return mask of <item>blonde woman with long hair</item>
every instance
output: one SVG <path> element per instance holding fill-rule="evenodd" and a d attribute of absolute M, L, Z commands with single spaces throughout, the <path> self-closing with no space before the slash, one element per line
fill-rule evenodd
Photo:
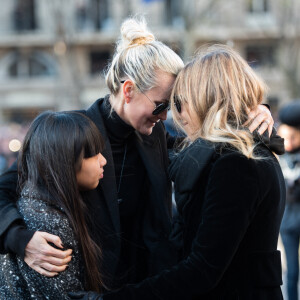
<path fill-rule="evenodd" d="M 170 176 L 175 184 L 175 194 L 179 217 L 176 227 L 178 244 L 182 244 L 180 261 L 171 268 L 136 285 L 128 285 L 117 291 L 103 296 L 104 300 L 162 299 L 225 300 L 282 300 L 281 288 L 281 268 L 280 253 L 277 249 L 278 234 L 284 208 L 285 186 L 280 166 L 270 147 L 265 145 L 259 135 L 253 135 L 245 124 L 249 111 L 257 108 L 264 98 L 265 85 L 238 53 L 225 46 L 215 45 L 199 53 L 178 75 L 171 96 L 171 106 L 175 120 L 187 134 L 185 146 L 174 158 L 169 168 Z M 93 292 L 73 299 L 102 299 Z"/>

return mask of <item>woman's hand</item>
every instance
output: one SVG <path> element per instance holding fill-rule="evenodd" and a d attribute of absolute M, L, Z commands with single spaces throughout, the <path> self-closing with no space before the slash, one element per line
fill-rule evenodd
<path fill-rule="evenodd" d="M 62 243 L 59 237 L 45 232 L 41 232 L 37 231 L 27 245 L 25 249 L 25 256 L 24 261 L 33 269 L 42 275 L 49 277 L 52 277 L 65 270 L 68 264 L 71 260 L 72 249 L 64 250 L 59 250 L 49 245 L 48 242 L 50 242 L 60 248 L 63 248 Z"/>
<path fill-rule="evenodd" d="M 250 124 L 249 129 L 252 133 L 255 129 L 259 128 L 258 132 L 261 136 L 267 129 L 270 137 L 270 134 L 271 136 L 273 125 L 274 125 L 274 121 L 271 114 L 270 110 L 264 105 L 260 105 L 255 109 L 253 110 L 248 113 L 248 121 L 243 125 L 247 125 Z"/>

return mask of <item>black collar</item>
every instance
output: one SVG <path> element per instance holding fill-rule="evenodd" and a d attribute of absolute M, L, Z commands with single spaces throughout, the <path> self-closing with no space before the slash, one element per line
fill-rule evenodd
<path fill-rule="evenodd" d="M 110 103 L 109 98 L 110 97 L 105 97 L 104 101 L 101 103 L 100 108 L 101 113 L 107 130 L 109 132 L 109 136 L 112 142 L 120 144 L 124 144 L 125 140 L 134 132 L 134 128 L 131 126 L 125 123 L 114 110 L 113 111 Z"/>
<path fill-rule="evenodd" d="M 194 189 L 194 187 L 197 182 L 203 171 L 210 162 L 216 152 L 215 145 L 200 138 L 199 138 L 190 145 L 185 149 L 171 159 L 171 163 L 169 167 L 169 173 L 171 178 L 174 182 L 176 187 L 178 188 L 178 192 L 183 193 L 188 192 Z"/>

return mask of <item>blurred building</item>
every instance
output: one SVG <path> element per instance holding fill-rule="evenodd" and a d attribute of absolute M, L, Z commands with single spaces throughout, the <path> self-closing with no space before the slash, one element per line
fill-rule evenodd
<path fill-rule="evenodd" d="M 20 123 L 31 120 L 40 110 L 51 109 L 57 110 L 87 108 L 93 101 L 107 93 L 103 77 L 103 72 L 114 50 L 114 43 L 118 37 L 120 24 L 127 16 L 144 13 L 150 27 L 159 38 L 169 45 L 187 61 L 201 44 L 212 42 L 226 43 L 236 48 L 262 76 L 270 87 L 268 101 L 275 110 L 281 103 L 294 98 L 297 91 L 291 94 L 291 71 L 284 67 L 284 61 L 280 57 L 284 55 L 295 70 L 296 83 L 299 75 L 298 61 L 294 59 L 288 49 L 282 49 L 281 45 L 299 41 L 298 26 L 294 30 L 291 15 L 284 16 L 285 12 L 280 5 L 283 2 L 294 2 L 278 0 L 109 0 L 2 0 L 0 14 L 0 123 L 12 121 Z M 289 33 L 288 28 L 294 31 Z M 295 7 L 292 11 L 297 11 Z"/>

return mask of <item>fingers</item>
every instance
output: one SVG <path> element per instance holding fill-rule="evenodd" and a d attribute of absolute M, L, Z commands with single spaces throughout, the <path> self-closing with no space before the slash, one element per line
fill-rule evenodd
<path fill-rule="evenodd" d="M 49 272 L 61 272 L 65 270 L 68 266 L 67 264 L 60 266 L 53 265 L 48 263 L 42 263 L 40 266 L 40 267 Z"/>
<path fill-rule="evenodd" d="M 67 257 L 71 256 L 72 252 L 72 249 L 70 249 L 63 251 L 55 248 L 48 244 L 44 244 L 46 245 L 41 246 L 39 251 L 42 255 L 46 256 L 50 256 L 56 258 L 62 259 L 66 259 Z"/>
<path fill-rule="evenodd" d="M 50 272 L 38 266 L 32 266 L 32 270 L 33 269 L 40 274 L 45 276 L 48 277 L 53 277 L 58 275 L 58 273 L 56 272 Z"/>
<path fill-rule="evenodd" d="M 246 126 L 250 124 L 256 116 L 257 115 L 257 111 L 255 110 L 251 111 L 248 113 L 248 117 L 247 121 L 242 125 Z"/>
<path fill-rule="evenodd" d="M 63 266 L 67 264 L 71 261 L 72 257 L 73 256 L 67 256 L 66 258 L 62 259 L 51 256 L 42 256 L 41 259 L 41 261 L 46 262 L 52 265 L 59 266 Z"/>
<path fill-rule="evenodd" d="M 72 249 L 65 250 L 65 251 L 57 249 L 47 243 L 51 242 L 58 246 L 62 246 L 60 238 L 54 235 L 49 234 L 45 232 L 39 232 L 37 231 L 27 245 L 25 249 L 25 254 L 24 261 L 33 269 L 39 273 L 43 275 L 48 277 L 52 277 L 65 270 L 68 264 L 72 258 Z"/>
<path fill-rule="evenodd" d="M 250 123 L 249 130 L 252 132 L 259 127 L 258 134 L 263 134 L 267 129 L 270 137 L 270 135 L 271 135 L 274 123 L 271 113 L 267 107 L 263 105 L 259 105 L 256 109 L 249 112 L 248 115 L 248 119 L 245 123 L 244 125 L 249 125 Z"/>
<path fill-rule="evenodd" d="M 269 124 L 264 121 L 264 123 L 263 121 L 259 127 L 258 133 L 261 135 L 268 129 Z"/>
<path fill-rule="evenodd" d="M 252 132 L 259 127 L 258 133 L 261 134 L 263 134 L 267 129 L 270 137 L 270 135 L 271 135 L 274 123 L 274 122 L 271 116 L 267 114 L 263 113 L 259 113 L 261 114 L 256 115 L 249 127 L 250 132 Z M 248 125 L 250 121 L 248 121 L 243 125 L 247 125 L 248 122 Z"/>
<path fill-rule="evenodd" d="M 273 118 L 271 123 L 269 123 L 268 128 L 268 132 L 270 138 L 271 135 L 273 130 L 274 122 L 274 121 Z"/>
<path fill-rule="evenodd" d="M 41 236 L 44 237 L 45 240 L 47 240 L 47 242 L 51 242 L 57 246 L 57 247 L 62 248 L 63 248 L 63 246 L 61 240 L 58 236 L 50 234 L 46 232 L 41 232 Z"/>
<path fill-rule="evenodd" d="M 274 123 L 273 119 L 270 120 L 268 117 L 266 120 L 265 116 L 260 114 L 255 118 L 249 127 L 249 129 L 252 133 L 255 129 L 258 129 L 258 133 L 261 135 L 267 130 L 270 137 L 272 132 Z"/>
<path fill-rule="evenodd" d="M 259 110 L 261 106 L 266 116 L 265 120 L 263 121 L 268 124 L 267 129 L 270 137 L 273 129 L 274 121 L 270 111 L 266 106 L 262 105 L 260 105 L 259 108 Z M 262 134 L 266 131 L 264 130 L 260 131 L 259 129 L 259 133 Z"/>
<path fill-rule="evenodd" d="M 52 277 L 63 271 L 67 268 L 68 264 L 71 260 L 71 256 L 69 256 L 65 259 L 58 259 L 50 256 L 36 255 L 35 256 L 35 257 L 31 259 L 27 257 L 24 259 L 27 264 L 33 269 L 39 273 L 43 275 L 48 277 Z"/>
<path fill-rule="evenodd" d="M 250 132 L 252 132 L 260 126 L 263 121 L 264 123 L 265 117 L 265 115 L 263 114 L 259 114 L 257 115 L 256 115 L 249 127 Z"/>

